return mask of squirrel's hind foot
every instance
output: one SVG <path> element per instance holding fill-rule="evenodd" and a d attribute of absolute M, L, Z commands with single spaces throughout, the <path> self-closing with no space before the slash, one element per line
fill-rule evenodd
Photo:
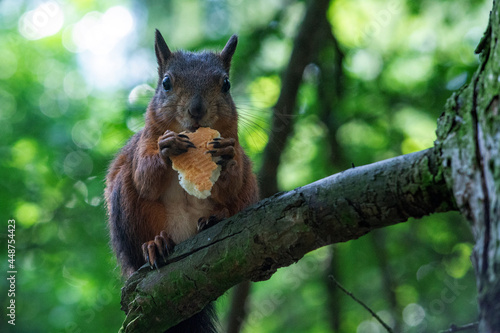
<path fill-rule="evenodd" d="M 165 264 L 168 256 L 173 250 L 175 246 L 174 241 L 169 237 L 165 231 L 161 231 L 160 235 L 155 236 L 155 239 L 147 242 L 142 245 L 142 249 L 144 258 L 149 265 L 151 269 L 156 268 Z"/>

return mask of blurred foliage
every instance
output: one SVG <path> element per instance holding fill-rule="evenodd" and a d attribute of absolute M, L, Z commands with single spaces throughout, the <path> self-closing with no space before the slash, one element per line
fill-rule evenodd
<path fill-rule="evenodd" d="M 121 281 L 114 256 L 109 247 L 102 192 L 107 165 L 126 140 L 143 125 L 143 113 L 156 83 L 156 66 L 153 49 L 153 29 L 159 27 L 172 49 L 220 49 L 231 33 L 239 33 L 240 41 L 233 65 L 233 95 L 241 115 L 241 139 L 258 171 L 262 150 L 267 140 L 271 106 L 276 102 L 280 87 L 280 75 L 288 59 L 305 6 L 303 1 L 280 0 L 146 1 L 25 1 L 5 0 L 0 3 L 0 149 L 2 244 L 7 237 L 7 219 L 16 219 L 16 263 L 17 275 L 15 331 L 3 318 L 0 325 L 1 332 L 112 332 L 118 329 L 124 317 L 119 304 Z M 327 50 L 305 71 L 294 118 L 295 129 L 282 159 L 278 177 L 281 189 L 290 190 L 351 166 L 357 166 L 431 147 L 437 119 L 448 96 L 467 82 L 479 62 L 473 51 L 486 27 L 491 3 L 486 1 L 333 0 L 327 15 L 342 53 L 341 83 L 324 70 L 337 61 L 340 53 Z M 476 320 L 474 275 L 469 258 L 473 241 L 466 223 L 457 213 L 437 215 L 380 230 L 355 241 L 319 249 L 289 268 L 283 268 L 268 281 L 254 284 L 245 332 L 330 332 L 336 326 L 339 332 L 384 332 L 381 326 L 360 306 L 332 286 L 331 274 L 388 322 L 405 332 L 439 331 L 452 323 L 463 324 Z M 321 114 L 320 87 L 329 92 L 328 79 L 341 87 L 330 114 Z M 230 299 L 224 295 L 218 303 L 223 325 Z M 1 279 L 2 307 L 7 307 L 7 279 Z M 3 272 L 7 271 L 7 250 L 0 251 Z"/>

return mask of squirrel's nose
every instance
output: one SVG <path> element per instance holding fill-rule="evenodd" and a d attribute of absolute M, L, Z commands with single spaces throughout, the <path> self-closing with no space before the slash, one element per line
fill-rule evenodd
<path fill-rule="evenodd" d="M 203 118 L 207 111 L 205 105 L 204 105 L 202 97 L 198 95 L 198 96 L 194 97 L 189 107 L 188 111 L 192 118 L 196 119 L 194 120 L 199 120 Z"/>

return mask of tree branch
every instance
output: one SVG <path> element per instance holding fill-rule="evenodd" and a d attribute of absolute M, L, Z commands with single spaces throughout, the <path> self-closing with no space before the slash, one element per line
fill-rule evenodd
<path fill-rule="evenodd" d="M 383 321 L 375 312 L 362 301 L 355 297 L 351 292 L 346 289 L 335 279 L 333 275 L 329 276 L 329 277 L 339 289 L 341 289 L 344 293 L 350 297 L 356 302 L 362 306 L 365 309 L 383 326 L 389 333 L 393 333 L 393 331 L 390 326 Z"/>
<path fill-rule="evenodd" d="M 440 162 L 432 148 L 421 152 L 401 156 L 369 165 L 350 169 L 289 192 L 276 194 L 178 245 L 168 260 L 168 265 L 156 271 L 144 267 L 130 277 L 122 291 L 122 307 L 127 314 L 121 332 L 160 332 L 193 315 L 237 283 L 247 280 L 266 280 L 280 268 L 296 262 L 308 252 L 325 245 L 356 239 L 374 229 L 405 221 L 410 217 L 419 217 L 436 212 L 455 210 L 455 204 L 441 175 Z"/>

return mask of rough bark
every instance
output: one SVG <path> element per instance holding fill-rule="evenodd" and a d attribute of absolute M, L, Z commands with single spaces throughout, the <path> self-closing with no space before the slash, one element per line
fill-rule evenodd
<path fill-rule="evenodd" d="M 472 256 L 472 260 L 476 273 L 480 314 L 479 323 L 479 332 L 500 332 L 500 250 L 500 128 L 499 105 L 500 83 L 500 56 L 497 42 L 500 30 L 499 9 L 498 1 L 494 3 L 488 28 L 478 49 L 481 53 L 481 63 L 470 84 L 449 99 L 445 111 L 439 119 L 437 135 L 436 149 L 443 158 L 444 174 L 447 183 L 452 190 L 459 209 L 470 222 L 476 242 Z"/>
<path fill-rule="evenodd" d="M 431 148 L 425 151 L 402 156 L 365 166 L 353 168 L 292 191 L 278 194 L 259 203 L 180 244 L 169 258 L 167 265 L 156 271 L 152 271 L 146 267 L 142 268 L 129 279 L 122 291 L 122 307 L 128 313 L 122 328 L 122 332 L 160 332 L 197 312 L 237 283 L 247 280 L 258 281 L 267 279 L 279 268 L 296 262 L 308 252 L 325 245 L 356 239 L 374 229 L 406 221 L 410 217 L 419 217 L 436 212 L 454 210 L 455 206 L 438 166 L 442 163 Z"/>

